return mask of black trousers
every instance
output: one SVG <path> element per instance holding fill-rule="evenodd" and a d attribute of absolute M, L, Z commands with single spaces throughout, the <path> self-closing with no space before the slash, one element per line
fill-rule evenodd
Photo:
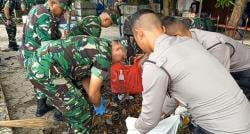
<path fill-rule="evenodd" d="M 243 91 L 246 96 L 250 102 L 250 69 L 242 71 L 238 72 L 235 72 L 231 73 L 231 74 L 238 84 Z"/>
<path fill-rule="evenodd" d="M 191 134 L 214 134 L 204 129 L 198 125 L 191 123 L 190 122 L 189 129 Z"/>

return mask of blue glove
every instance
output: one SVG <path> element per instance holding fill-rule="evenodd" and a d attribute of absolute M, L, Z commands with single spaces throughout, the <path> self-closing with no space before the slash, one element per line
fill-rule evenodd
<path fill-rule="evenodd" d="M 106 111 L 106 102 L 105 98 L 101 97 L 101 103 L 99 107 L 94 106 L 95 114 L 98 115 L 103 115 Z"/>

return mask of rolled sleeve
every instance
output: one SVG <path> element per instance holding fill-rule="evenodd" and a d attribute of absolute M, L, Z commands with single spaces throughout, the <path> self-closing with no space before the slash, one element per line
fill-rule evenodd
<path fill-rule="evenodd" d="M 107 78 L 108 74 L 108 72 L 106 71 L 104 71 L 95 67 L 92 67 L 91 70 L 91 74 L 92 74 L 103 80 Z"/>
<path fill-rule="evenodd" d="M 170 98 L 169 96 L 166 96 L 162 111 L 164 113 L 167 115 L 170 115 L 176 111 L 174 110 L 178 107 L 178 103 L 174 98 Z"/>
<path fill-rule="evenodd" d="M 143 87 L 144 89 L 142 95 L 143 99 L 142 106 L 142 111 L 138 119 L 135 124 L 136 129 L 141 133 L 146 133 L 148 132 L 156 126 L 160 120 L 161 115 L 164 102 L 167 95 L 167 90 L 169 77 L 167 76 L 165 72 L 155 65 L 150 63 L 144 63 L 143 74 Z"/>
<path fill-rule="evenodd" d="M 108 71 L 110 68 L 111 62 L 110 62 L 108 54 L 99 54 L 95 55 L 97 60 L 95 61 L 94 65 L 91 69 L 91 74 L 93 74 L 99 78 L 103 80 L 106 80 L 108 77 L 109 71 Z"/>

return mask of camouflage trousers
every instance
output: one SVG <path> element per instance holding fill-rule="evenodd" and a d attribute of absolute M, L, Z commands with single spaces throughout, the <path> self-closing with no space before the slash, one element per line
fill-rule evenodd
<path fill-rule="evenodd" d="M 14 20 L 12 15 L 11 19 L 12 17 L 11 22 L 11 24 L 9 25 L 6 24 L 6 20 L 5 17 L 1 17 L 1 20 L 4 25 L 5 25 L 8 36 L 8 39 L 10 44 L 8 45 L 15 44 L 16 44 L 16 35 L 17 29 L 15 21 L 15 18 Z"/>
<path fill-rule="evenodd" d="M 10 25 L 4 25 L 6 26 L 6 30 L 8 35 L 9 43 L 16 43 L 16 34 L 17 30 L 15 21 L 13 20 L 12 20 Z"/>
<path fill-rule="evenodd" d="M 34 88 L 34 89 L 36 96 L 37 99 L 42 99 L 46 98 L 46 96 L 43 92 L 36 88 Z"/>
<path fill-rule="evenodd" d="M 61 74 L 57 74 L 53 69 L 48 70 L 46 70 L 51 72 L 51 76 L 50 78 L 42 77 L 37 78 L 35 73 L 33 75 L 31 69 L 29 69 L 29 75 L 28 73 L 31 82 L 34 86 L 36 88 L 43 93 L 50 99 L 52 103 L 59 111 L 63 113 L 65 120 L 69 125 L 71 129 L 71 133 L 80 134 L 86 134 L 90 133 L 91 122 L 92 118 L 90 110 L 90 106 L 86 99 L 82 96 L 82 94 L 79 89 L 77 89 L 75 85 L 66 77 L 62 77 L 62 75 Z"/>

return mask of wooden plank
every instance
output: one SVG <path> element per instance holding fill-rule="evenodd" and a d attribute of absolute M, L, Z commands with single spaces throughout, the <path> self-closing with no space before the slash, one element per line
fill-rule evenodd
<path fill-rule="evenodd" d="M 1 84 L 0 85 L 0 120 L 10 120 L 7 108 L 6 103 L 5 97 L 2 89 Z M 13 132 L 11 128 L 1 127 L 0 128 L 0 133 L 3 134 L 13 134 Z"/>

